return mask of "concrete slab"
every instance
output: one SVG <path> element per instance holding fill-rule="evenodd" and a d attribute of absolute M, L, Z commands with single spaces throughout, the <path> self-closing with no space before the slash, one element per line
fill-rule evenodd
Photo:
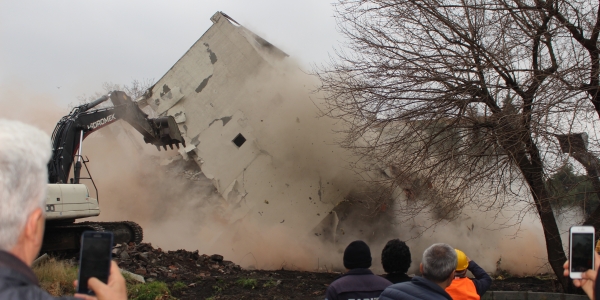
<path fill-rule="evenodd" d="M 222 13 L 216 13 L 211 19 L 214 24 L 153 87 L 144 101 L 158 114 L 174 116 L 186 142 L 186 148 L 179 152 L 187 160 L 193 156 L 205 175 L 212 180 L 216 188 L 226 201 L 223 205 L 226 220 L 231 224 L 244 219 L 251 220 L 262 228 L 283 227 L 302 234 L 309 234 L 332 210 L 344 197 L 345 187 L 335 185 L 336 171 L 322 167 L 330 158 L 334 141 L 325 141 L 310 128 L 319 128 L 318 110 L 308 95 L 300 100 L 298 95 L 272 83 L 280 79 L 285 85 L 288 72 L 277 65 L 288 55 Z M 299 113 L 307 108 L 312 112 L 308 116 Z M 290 86 L 300 85 L 291 79 Z M 316 163 L 320 166 L 302 165 Z M 312 158 L 303 161 L 302 157 Z M 345 169 L 337 172 L 349 172 Z"/>

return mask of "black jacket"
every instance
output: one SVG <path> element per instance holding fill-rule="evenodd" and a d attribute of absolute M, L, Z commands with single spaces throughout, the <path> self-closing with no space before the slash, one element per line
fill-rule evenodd
<path fill-rule="evenodd" d="M 437 284 L 422 277 L 414 276 L 410 282 L 403 282 L 392 285 L 385 289 L 380 295 L 379 300 L 420 300 L 418 299 L 427 300 L 452 300 L 449 294 Z"/>
<path fill-rule="evenodd" d="M 477 292 L 481 297 L 489 289 L 492 283 L 492 278 L 477 264 L 472 260 L 468 263 L 468 270 L 476 277 L 471 279 L 475 286 Z"/>
<path fill-rule="evenodd" d="M 389 273 L 381 276 L 385 278 L 388 280 L 393 284 L 402 282 L 411 281 L 412 278 L 406 274 L 404 273 Z"/>
<path fill-rule="evenodd" d="M 369 299 L 377 299 L 383 290 L 388 286 L 392 284 L 389 280 L 373 274 L 369 269 L 361 268 L 352 269 L 331 283 L 326 292 L 326 300 L 344 300 L 353 299 L 358 300 Z"/>
<path fill-rule="evenodd" d="M 15 256 L 5 251 L 0 251 L 0 299 L 5 300 L 19 300 L 21 299 L 32 300 L 77 299 L 72 297 L 67 297 L 55 298 L 40 288 L 39 283 L 34 273 L 28 266 Z"/>

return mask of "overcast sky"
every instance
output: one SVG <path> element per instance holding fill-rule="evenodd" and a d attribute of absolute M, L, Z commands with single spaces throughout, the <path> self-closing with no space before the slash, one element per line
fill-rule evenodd
<path fill-rule="evenodd" d="M 0 0 L 0 96 L 4 90 L 17 87 L 27 93 L 42 94 L 59 100 L 64 104 L 77 102 L 77 96 L 99 92 L 104 81 L 128 85 L 133 79 L 159 79 L 213 23 L 209 19 L 216 11 L 223 11 L 241 24 L 297 59 L 307 68 L 309 64 L 325 62 L 341 39 L 336 29 L 333 13 L 332 0 L 198 0 L 194 1 L 90 0 Z"/>

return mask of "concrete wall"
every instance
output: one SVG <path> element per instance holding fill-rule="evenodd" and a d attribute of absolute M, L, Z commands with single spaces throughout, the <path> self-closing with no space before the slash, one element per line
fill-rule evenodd
<path fill-rule="evenodd" d="M 212 180 L 218 191 L 227 201 L 223 204 L 224 216 L 231 223 L 244 219 L 252 221 L 266 227 L 281 226 L 305 233 L 309 232 L 330 213 L 334 206 L 343 199 L 343 192 L 333 184 L 333 176 L 304 168 L 301 161 L 297 162 L 290 161 L 284 141 L 293 131 L 312 124 L 301 122 L 300 117 L 287 117 L 299 103 L 291 103 L 285 96 L 269 87 L 269 83 L 256 79 L 270 73 L 275 78 L 286 75 L 277 66 L 287 55 L 218 11 L 211 19 L 214 24 L 206 32 L 153 87 L 144 101 L 158 114 L 174 116 L 187 144 L 180 152 L 184 159 L 191 159 L 197 162 L 206 176 Z M 246 140 L 241 146 L 235 144 L 234 139 L 240 135 Z M 316 134 L 312 141 L 310 137 L 304 143 L 321 142 Z M 305 105 L 312 105 L 310 99 L 305 99 Z M 291 130 L 279 130 L 283 127 Z"/>

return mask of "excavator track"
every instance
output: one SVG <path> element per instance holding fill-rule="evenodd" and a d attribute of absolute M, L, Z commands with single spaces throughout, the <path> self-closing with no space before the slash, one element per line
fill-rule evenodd
<path fill-rule="evenodd" d="M 117 244 L 128 243 L 132 242 L 138 244 L 142 242 L 143 238 L 143 231 L 141 227 L 136 223 L 131 221 L 121 221 L 119 222 L 93 222 L 94 224 L 98 224 L 106 229 L 105 231 L 113 232 L 114 236 L 114 243 Z M 85 223 L 93 223 L 91 222 L 82 222 Z"/>
<path fill-rule="evenodd" d="M 137 223 L 129 221 L 123 221 L 119 222 L 91 222 L 46 224 L 45 234 L 41 252 L 45 252 L 78 250 L 80 246 L 80 242 L 81 234 L 85 231 L 90 231 L 113 232 L 115 244 L 128 243 L 132 242 L 137 244 L 142 242 L 143 238 L 143 230 Z"/>

